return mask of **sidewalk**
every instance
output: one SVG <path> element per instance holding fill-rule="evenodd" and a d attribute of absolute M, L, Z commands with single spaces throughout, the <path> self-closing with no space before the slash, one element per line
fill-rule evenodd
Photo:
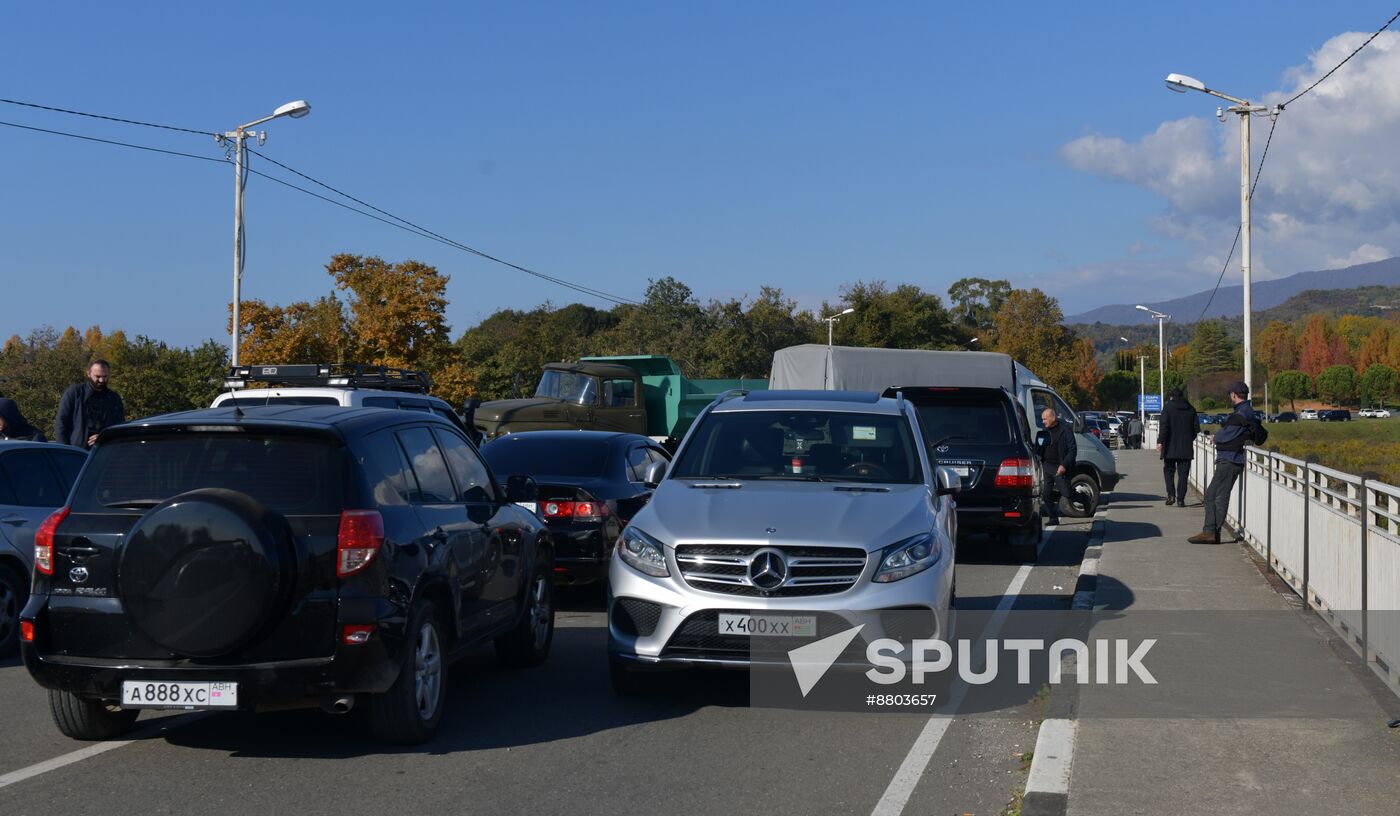
<path fill-rule="evenodd" d="M 1123 718 L 1125 691 L 1109 686 L 1084 686 L 1080 692 L 1067 812 L 1087 816 L 1130 814 L 1295 814 L 1392 813 L 1400 809 L 1400 729 L 1387 729 L 1386 718 L 1400 716 L 1400 701 L 1365 671 L 1347 648 L 1290 593 L 1276 591 L 1241 544 L 1191 545 L 1185 539 L 1202 528 L 1201 495 L 1189 496 L 1187 508 L 1165 507 L 1161 468 L 1154 450 L 1117 452 L 1120 469 L 1128 474 L 1110 497 L 1095 604 L 1109 622 L 1095 625 L 1095 637 L 1158 637 L 1152 657 L 1170 678 L 1140 695 L 1141 715 Z"/>

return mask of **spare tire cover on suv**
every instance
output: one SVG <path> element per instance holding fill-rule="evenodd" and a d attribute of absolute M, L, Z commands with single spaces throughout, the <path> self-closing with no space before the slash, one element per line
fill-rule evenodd
<path fill-rule="evenodd" d="M 209 657 L 232 653 L 258 635 L 285 604 L 291 588 L 294 559 L 286 521 L 246 494 L 222 489 L 200 489 L 176 496 L 147 512 L 129 531 L 118 567 L 117 585 L 131 624 L 159 645 L 182 656 Z"/>

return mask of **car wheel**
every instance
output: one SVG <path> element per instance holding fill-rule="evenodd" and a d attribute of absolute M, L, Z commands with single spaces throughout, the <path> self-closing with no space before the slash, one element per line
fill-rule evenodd
<path fill-rule="evenodd" d="M 526 607 L 519 622 L 512 630 L 494 641 L 498 659 L 508 665 L 520 668 L 527 668 L 541 665 L 547 658 L 551 647 L 554 630 L 553 585 L 548 563 L 542 560 L 536 564 L 529 586 Z"/>
<path fill-rule="evenodd" d="M 636 697 L 647 696 L 654 692 L 656 687 L 655 678 L 652 673 L 632 668 L 623 660 L 614 656 L 609 656 L 609 674 L 611 683 L 614 690 L 618 695 L 628 697 Z"/>
<path fill-rule="evenodd" d="M 16 572 L 7 566 L 0 565 L 0 658 L 7 657 L 16 652 L 19 644 L 19 616 L 28 598 L 28 584 L 20 578 Z"/>
<path fill-rule="evenodd" d="M 1091 517 L 1095 514 L 1100 498 L 1100 493 L 1098 485 L 1094 478 L 1089 474 L 1081 473 L 1073 477 L 1070 481 L 1071 495 L 1060 497 L 1060 508 L 1063 515 L 1075 517 Z"/>
<path fill-rule="evenodd" d="M 446 703 L 447 663 L 442 647 L 443 640 L 436 610 L 429 602 L 420 599 L 414 606 L 407 630 L 399 676 L 387 691 L 370 697 L 368 707 L 370 728 L 375 737 L 383 741 L 400 744 L 421 744 L 433 738 L 442 719 Z"/>
<path fill-rule="evenodd" d="M 138 709 L 126 709 L 98 700 L 87 699 L 66 691 L 49 690 L 48 695 L 52 717 L 60 732 L 73 739 L 86 741 L 105 740 L 120 736 L 130 730 L 139 714 Z"/>

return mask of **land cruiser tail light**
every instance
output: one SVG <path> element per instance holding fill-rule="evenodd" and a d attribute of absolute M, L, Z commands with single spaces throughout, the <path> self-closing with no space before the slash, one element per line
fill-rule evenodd
<path fill-rule="evenodd" d="M 1033 461 L 1029 459 L 1016 459 L 1012 458 L 1003 460 L 1000 465 L 993 485 L 998 488 L 1020 488 L 1033 486 Z"/>
<path fill-rule="evenodd" d="M 381 514 L 375 510 L 343 510 L 340 518 L 337 551 L 337 576 L 345 578 L 366 568 L 379 551 L 384 539 L 384 528 Z"/>
<path fill-rule="evenodd" d="M 561 520 L 568 519 L 579 521 L 598 521 L 607 515 L 607 507 L 603 503 L 591 501 L 544 501 L 539 507 L 544 518 Z"/>
<path fill-rule="evenodd" d="M 52 513 L 39 527 L 34 538 L 35 543 L 34 564 L 36 571 L 46 575 L 52 575 L 54 570 L 54 543 L 56 531 L 61 523 L 69 514 L 69 508 L 65 506 Z"/>

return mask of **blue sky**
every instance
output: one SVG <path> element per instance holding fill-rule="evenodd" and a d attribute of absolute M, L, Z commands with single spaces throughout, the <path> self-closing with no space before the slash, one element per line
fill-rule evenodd
<path fill-rule="evenodd" d="M 1153 294 L 1162 299 L 1210 287 L 1233 234 L 1230 128 L 1216 124 L 1212 99 L 1168 94 L 1161 77 L 1178 70 L 1251 98 L 1289 90 L 1317 51 L 1346 31 L 1373 31 L 1394 12 L 1393 1 L 1309 2 L 1129 4 L 761 3 L 312 3 L 7 5 L 0 37 L 0 97 L 200 129 L 225 130 L 299 97 L 313 103 L 309 118 L 271 123 L 264 153 L 392 211 L 492 254 L 606 291 L 639 298 L 648 277 L 678 276 L 703 299 L 755 293 L 761 284 L 777 285 L 809 307 L 838 297 L 838 286 L 861 278 L 912 283 L 940 293 L 959 276 L 1005 277 L 1059 296 L 1067 313 Z M 0 127 L 0 330 L 7 336 L 43 325 L 118 328 L 182 344 L 222 337 L 231 284 L 232 170 L 227 166 L 141 153 Z M 575 293 L 365 219 L 255 177 L 249 182 L 245 297 L 281 303 L 323 295 L 332 286 L 323 264 L 337 251 L 425 261 L 449 274 L 453 336 L 498 308 L 571 302 Z M 1269 249 L 1267 233 L 1255 233 L 1261 275 L 1282 275 L 1400 248 L 1391 222 L 1342 236 L 1329 220 L 1278 209 L 1277 228 L 1306 223 L 1307 241 Z M 1 120 L 221 157 L 211 139 L 0 105 Z M 1165 122 L 1184 120 L 1204 142 L 1214 194 L 1196 200 L 1152 177 L 1153 160 L 1182 140 L 1150 138 Z M 1304 127 L 1283 140 L 1287 112 L 1270 170 L 1305 164 Z M 1389 115 L 1373 123 L 1378 144 L 1394 144 Z M 1373 168 L 1345 170 L 1364 180 Z"/>

